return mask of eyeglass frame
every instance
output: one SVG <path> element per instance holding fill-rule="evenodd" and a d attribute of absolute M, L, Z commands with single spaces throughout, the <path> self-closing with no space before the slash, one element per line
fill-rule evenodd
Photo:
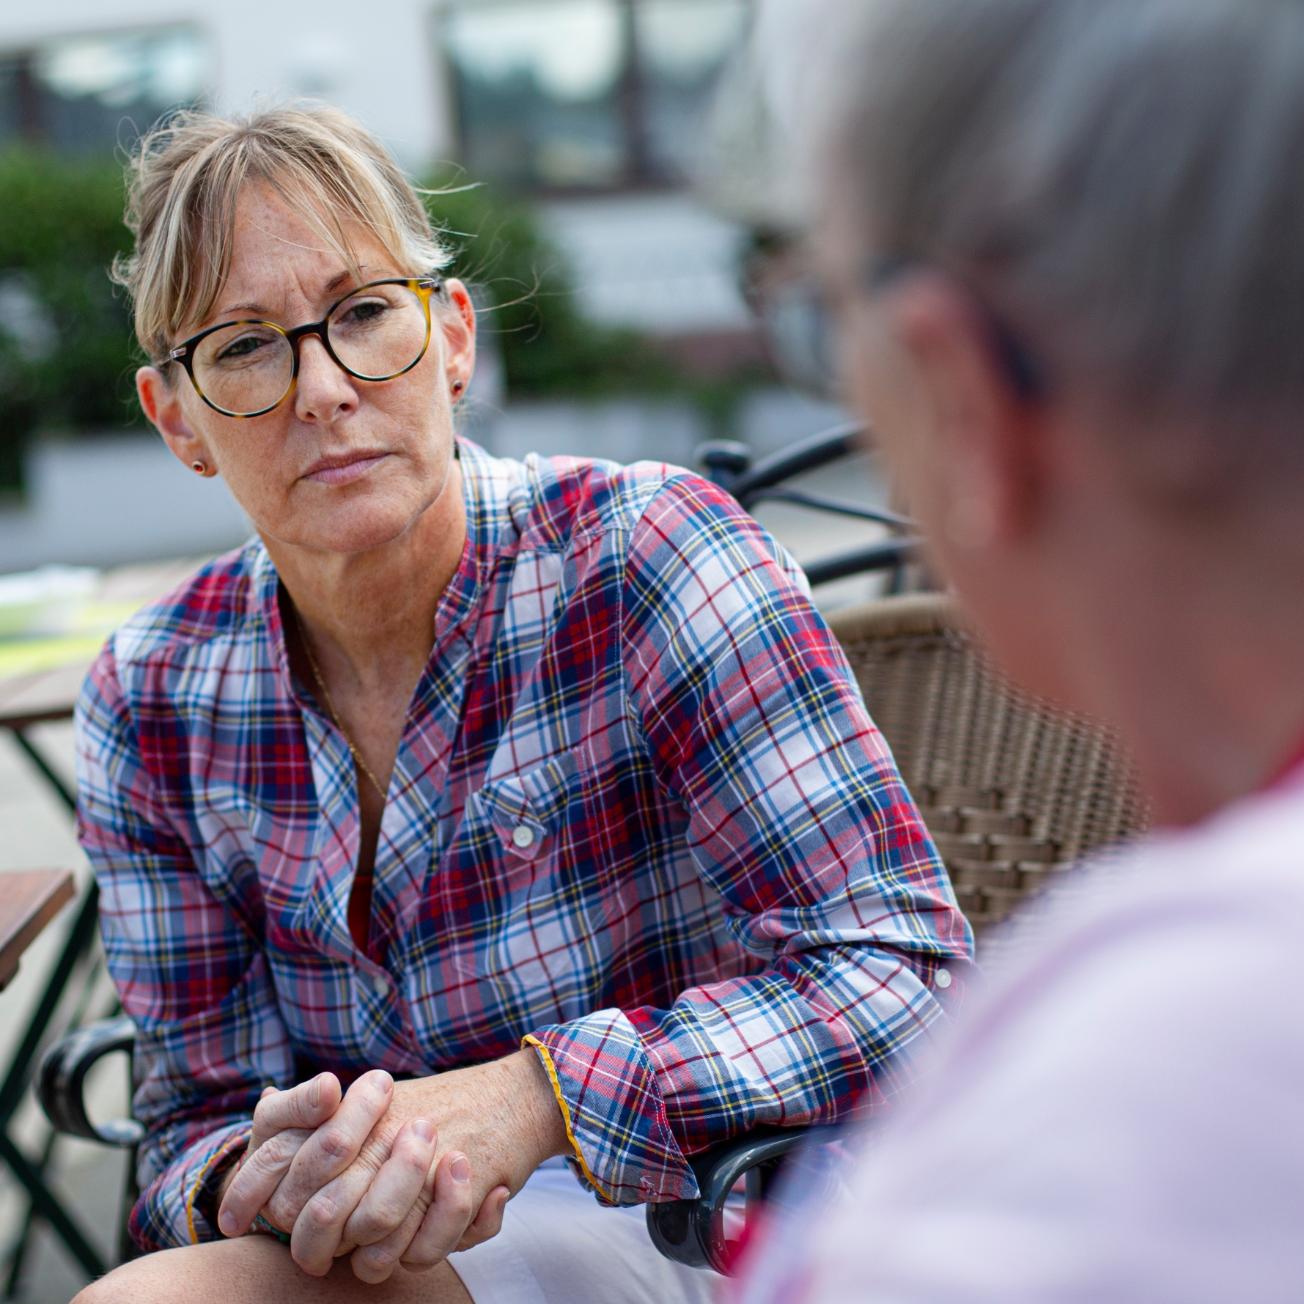
<path fill-rule="evenodd" d="M 412 369 L 425 357 L 433 331 L 430 308 L 430 295 L 444 292 L 445 282 L 439 276 L 383 278 L 368 282 L 349 291 L 333 302 L 322 319 L 293 328 L 286 328 L 273 321 L 257 319 L 237 319 L 221 322 L 207 328 L 175 346 L 162 358 L 152 363 L 160 369 L 175 362 L 183 367 L 196 393 L 207 406 L 221 415 L 236 419 L 251 419 L 275 410 L 292 394 L 296 386 L 300 367 L 300 342 L 309 335 L 317 336 L 331 360 L 347 374 L 359 380 L 376 383 L 395 379 Z M 425 311 L 426 325 L 425 339 L 415 358 L 400 370 L 383 377 L 366 376 L 355 371 L 340 359 L 330 342 L 328 327 L 333 312 L 349 299 L 372 287 L 381 285 L 402 285 L 414 292 L 420 300 Z M 234 326 L 263 326 L 279 332 L 290 345 L 292 353 L 292 369 L 286 389 L 275 402 L 254 412 L 238 413 L 220 407 L 205 394 L 193 372 L 193 360 L 198 345 L 211 334 Z"/>

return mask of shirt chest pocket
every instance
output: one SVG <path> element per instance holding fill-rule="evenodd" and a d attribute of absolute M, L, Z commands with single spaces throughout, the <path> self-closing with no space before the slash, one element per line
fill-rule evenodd
<path fill-rule="evenodd" d="M 575 791 L 576 766 L 572 753 L 563 753 L 524 771 L 487 782 L 474 797 L 486 820 L 488 835 L 509 864 L 533 862 L 556 855 L 561 838 L 567 807 Z"/>

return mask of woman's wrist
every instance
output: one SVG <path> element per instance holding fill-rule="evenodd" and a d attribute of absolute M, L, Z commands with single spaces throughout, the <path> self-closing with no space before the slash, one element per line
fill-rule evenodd
<path fill-rule="evenodd" d="M 538 1051 L 527 1045 L 508 1058 L 521 1082 L 521 1095 L 529 1104 L 530 1129 L 535 1141 L 536 1166 L 549 1158 L 570 1153 L 571 1149 L 561 1105 Z"/>
<path fill-rule="evenodd" d="M 218 1228 L 218 1215 L 228 1187 L 248 1154 L 246 1146 L 235 1145 L 220 1161 L 220 1168 L 208 1175 L 198 1201 L 199 1210 L 214 1228 Z"/>
<path fill-rule="evenodd" d="M 220 1209 L 227 1190 L 242 1166 L 249 1152 L 247 1148 L 240 1152 L 235 1161 L 226 1167 L 216 1187 L 216 1192 L 213 1202 L 213 1224 L 217 1225 L 216 1214 Z M 249 1228 L 250 1232 L 267 1234 L 273 1236 L 284 1244 L 290 1244 L 290 1234 L 275 1226 L 260 1213 L 254 1219 Z"/>
<path fill-rule="evenodd" d="M 214 1209 L 219 1210 L 228 1188 L 242 1165 L 248 1150 L 241 1152 L 231 1164 L 223 1171 L 217 1184 L 214 1202 Z"/>

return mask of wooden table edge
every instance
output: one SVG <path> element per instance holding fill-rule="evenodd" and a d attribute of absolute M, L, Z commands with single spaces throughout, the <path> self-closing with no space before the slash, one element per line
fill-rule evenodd
<path fill-rule="evenodd" d="M 31 912 L 20 926 L 9 937 L 0 939 L 0 988 L 7 986 L 17 973 L 24 952 L 75 894 L 75 880 L 72 870 L 54 870 L 38 869 L 7 871 L 0 875 L 0 892 L 4 891 L 7 880 L 18 878 L 45 882 L 43 887 L 38 887 Z"/>

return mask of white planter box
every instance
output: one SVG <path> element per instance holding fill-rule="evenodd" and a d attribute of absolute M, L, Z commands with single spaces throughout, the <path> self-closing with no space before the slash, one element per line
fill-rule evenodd
<path fill-rule="evenodd" d="M 38 440 L 27 453 L 26 492 L 24 502 L 0 510 L 0 572 L 24 570 L 49 562 L 103 566 L 140 560 L 214 552 L 233 546 L 249 535 L 249 525 L 225 489 L 190 473 L 171 456 L 159 436 L 141 433 L 82 438 Z"/>
<path fill-rule="evenodd" d="M 36 441 L 27 457 L 25 501 L 0 509 L 0 573 L 27 570 L 50 562 L 102 566 L 180 556 L 202 556 L 233 547 L 249 536 L 250 527 L 223 484 L 196 477 L 173 458 L 157 435 L 140 433 Z M 472 389 L 463 425 L 469 435 L 500 455 L 519 457 L 530 451 L 606 457 L 623 463 L 648 458 L 692 467 L 696 447 L 712 434 L 697 412 L 682 402 L 653 403 L 633 398 L 591 402 L 519 402 L 499 408 Z M 839 419 L 838 410 L 780 391 L 765 391 L 748 398 L 740 411 L 737 434 L 762 454 L 788 445 Z M 845 491 L 853 497 L 866 493 L 868 485 L 851 485 Z M 816 528 L 841 528 L 829 520 Z"/>

